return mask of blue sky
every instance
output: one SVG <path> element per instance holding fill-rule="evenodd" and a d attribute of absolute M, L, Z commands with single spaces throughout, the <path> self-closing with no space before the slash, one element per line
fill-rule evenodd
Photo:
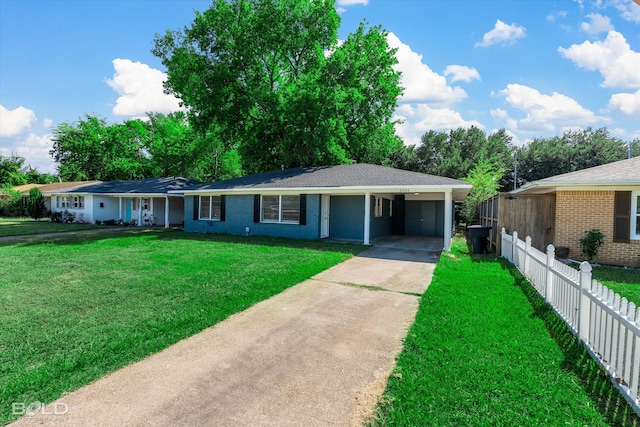
<path fill-rule="evenodd" d="M 509 0 L 337 0 L 336 4 L 342 19 L 338 38 L 343 39 L 364 20 L 388 30 L 390 45 L 396 48 L 405 91 L 394 116 L 404 122 L 397 126 L 397 134 L 408 144 L 418 143 L 421 135 L 432 129 L 442 131 L 474 125 L 489 133 L 504 127 L 519 145 L 537 137 L 549 137 L 577 127 L 607 127 L 612 134 L 626 141 L 640 138 L 640 6 L 633 0 Z M 75 122 L 87 114 L 96 114 L 113 123 L 145 115 L 145 111 L 171 112 L 179 107 L 176 99 L 161 92 L 165 69 L 151 53 L 154 34 L 190 25 L 195 11 L 208 8 L 210 0 L 0 0 L 0 155 L 18 154 L 42 172 L 56 171 L 49 155 L 52 129 L 64 122 Z"/>

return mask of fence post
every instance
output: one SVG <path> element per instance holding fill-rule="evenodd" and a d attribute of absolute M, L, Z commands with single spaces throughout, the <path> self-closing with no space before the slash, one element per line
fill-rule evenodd
<path fill-rule="evenodd" d="M 531 243 L 531 237 L 527 236 L 525 240 L 525 249 L 524 262 L 524 266 L 523 270 L 525 277 L 530 278 L 529 266 L 530 264 L 529 259 L 530 255 Z"/>
<path fill-rule="evenodd" d="M 520 268 L 517 256 L 517 247 L 518 235 L 517 231 L 514 231 L 512 237 L 512 262 L 516 267 Z"/>
<path fill-rule="evenodd" d="M 506 258 L 504 251 L 505 253 L 504 243 L 506 231 L 504 227 L 502 227 L 501 232 L 501 239 L 500 243 L 501 247 L 501 257 Z"/>
<path fill-rule="evenodd" d="M 583 342 L 588 343 L 589 339 L 590 309 L 591 308 L 590 299 L 587 293 L 590 291 L 592 278 L 592 267 L 586 260 L 580 264 L 580 295 L 578 304 L 579 316 L 578 333 L 579 337 Z"/>
<path fill-rule="evenodd" d="M 547 245 L 547 249 L 546 256 L 547 254 L 546 264 L 546 285 L 545 298 L 547 302 L 553 305 L 553 276 L 554 276 L 552 267 L 555 259 L 555 247 L 551 244 Z"/>

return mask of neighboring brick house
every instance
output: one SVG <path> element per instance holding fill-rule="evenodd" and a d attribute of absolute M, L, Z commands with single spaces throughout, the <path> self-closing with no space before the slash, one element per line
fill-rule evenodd
<path fill-rule="evenodd" d="M 546 229 L 550 227 L 555 231 L 551 242 L 556 246 L 570 247 L 570 258 L 582 258 L 580 240 L 588 230 L 599 229 L 605 236 L 605 242 L 594 259 L 597 262 L 634 266 L 640 263 L 640 156 L 629 159 L 531 182 L 510 193 L 514 198 L 531 195 L 555 194 L 555 215 L 551 217 L 552 224 L 536 224 L 532 226 Z"/>

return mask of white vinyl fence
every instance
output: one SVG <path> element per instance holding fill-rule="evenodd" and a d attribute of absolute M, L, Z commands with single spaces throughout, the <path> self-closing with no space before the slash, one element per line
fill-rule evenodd
<path fill-rule="evenodd" d="M 613 383 L 640 416 L 639 384 L 640 376 L 640 308 L 596 281 L 592 279 L 592 266 L 587 262 L 582 262 L 579 272 L 555 259 L 555 248 L 549 244 L 546 254 L 531 246 L 531 240 L 528 236 L 525 241 L 518 239 L 518 234 L 514 231 L 511 237 L 502 227 L 501 236 L 501 256 L 513 263 L 531 283 L 539 293 L 565 321 L 586 347 L 593 358 L 599 362 L 608 372 Z"/>

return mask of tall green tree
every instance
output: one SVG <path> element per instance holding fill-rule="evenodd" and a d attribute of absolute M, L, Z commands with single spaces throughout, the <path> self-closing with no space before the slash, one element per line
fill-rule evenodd
<path fill-rule="evenodd" d="M 399 75 L 392 67 L 396 59 L 386 40 L 386 33 L 379 27 L 366 28 L 363 24 L 338 47 L 337 32 L 340 20 L 332 1 L 266 0 L 214 0 L 212 6 L 204 12 L 198 12 L 191 26 L 182 31 L 168 31 L 164 36 L 156 35 L 154 54 L 161 59 L 168 72 L 167 91 L 178 96 L 189 109 L 189 121 L 200 131 L 218 128 L 220 140 L 230 149 L 237 149 L 245 172 L 258 172 L 277 168 L 345 163 L 352 160 L 382 162 L 401 142 L 395 137 L 391 117 L 400 94 Z"/>
<path fill-rule="evenodd" d="M 89 115 L 75 123 L 62 123 L 53 130 L 53 148 L 49 153 L 57 163 L 59 176 L 65 181 L 96 180 L 138 179 L 150 176 L 149 160 L 144 150 L 148 134 L 147 125 L 139 120 L 130 120 L 120 124 L 108 124 L 105 119 Z"/>
<path fill-rule="evenodd" d="M 562 135 L 549 138 L 536 138 L 525 145 L 516 149 L 517 163 L 517 175 L 518 187 L 528 182 L 542 179 L 559 174 L 571 172 L 604 164 L 609 163 L 627 158 L 627 143 L 615 137 L 611 136 L 606 128 L 596 129 L 587 128 L 585 129 L 565 131 Z"/>
<path fill-rule="evenodd" d="M 26 184 L 29 182 L 22 172 L 25 159 L 15 154 L 11 154 L 10 156 L 6 156 L 0 155 L 0 185 L 7 184 L 13 186 Z"/>
<path fill-rule="evenodd" d="M 484 158 L 477 164 L 473 168 L 462 180 L 472 184 L 472 189 L 463 204 L 461 215 L 465 218 L 467 224 L 473 224 L 477 222 L 478 218 L 478 204 L 482 201 L 497 194 L 500 186 L 499 182 L 504 174 L 504 170 L 499 166 Z"/>
<path fill-rule="evenodd" d="M 459 179 L 468 175 L 481 161 L 486 160 L 499 167 L 500 170 L 507 170 L 513 162 L 512 153 L 511 137 L 502 129 L 487 136 L 483 130 L 473 126 L 469 128 L 460 128 L 452 130 L 448 133 L 431 130 L 424 134 L 421 139 L 421 143 L 414 149 L 417 159 L 418 171 L 425 173 Z"/>

